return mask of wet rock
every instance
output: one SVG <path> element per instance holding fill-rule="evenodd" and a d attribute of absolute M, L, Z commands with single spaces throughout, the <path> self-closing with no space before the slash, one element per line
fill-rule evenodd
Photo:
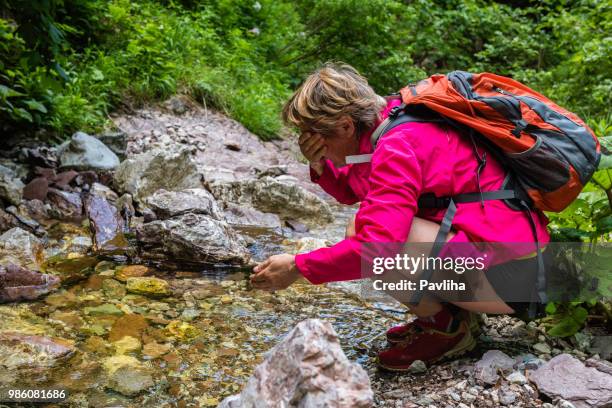
<path fill-rule="evenodd" d="M 157 219 L 165 219 L 187 213 L 195 213 L 207 215 L 214 219 L 219 220 L 223 220 L 223 215 L 211 193 L 201 187 L 196 189 L 190 189 L 179 191 L 168 191 L 161 189 L 145 199 L 146 205 L 155 212 Z"/>
<path fill-rule="evenodd" d="M 97 306 L 89 307 L 85 307 L 83 311 L 86 315 L 98 316 L 109 315 L 120 316 L 124 314 L 123 311 L 116 306 L 112 304 L 105 304 Z"/>
<path fill-rule="evenodd" d="M 58 288 L 60 284 L 60 279 L 54 275 L 43 274 L 25 269 L 16 265 L 8 265 L 6 266 L 0 266 L 0 303 L 9 302 L 15 302 L 25 300 L 33 300 L 49 293 Z"/>
<path fill-rule="evenodd" d="M 513 359 L 504 353 L 498 350 L 488 350 L 483 356 L 474 366 L 474 377 L 478 380 L 487 384 L 495 384 L 499 378 L 498 371 L 504 372 L 508 372 L 512 370 L 514 363 L 514 359 Z"/>
<path fill-rule="evenodd" d="M 80 194 L 76 193 L 59 190 L 51 187 L 48 192 L 47 199 L 51 206 L 51 215 L 55 218 L 67 221 L 72 221 L 77 222 L 83 220 L 83 203 Z"/>
<path fill-rule="evenodd" d="M 49 205 L 40 200 L 24 200 L 18 208 L 18 214 L 14 214 L 18 219 L 22 223 L 28 225 L 32 224 L 31 227 L 32 229 L 34 224 L 27 220 L 23 218 L 30 218 L 34 220 L 39 223 L 45 223 L 49 222 L 50 217 L 48 213 Z"/>
<path fill-rule="evenodd" d="M 221 201 L 245 205 L 250 205 L 261 211 L 276 213 L 285 218 L 297 219 L 313 225 L 333 221 L 333 217 L 329 205 L 322 199 L 293 182 L 283 181 L 270 177 L 264 177 L 260 179 L 226 182 L 216 182 L 209 185 L 214 196 Z"/>
<path fill-rule="evenodd" d="M 123 338 L 112 343 L 115 349 L 115 350 L 118 355 L 129 354 L 127 353 L 135 352 L 140 350 L 142 346 L 140 340 L 131 336 L 124 336 Z"/>
<path fill-rule="evenodd" d="M 169 335 L 174 337 L 178 340 L 182 342 L 188 342 L 193 340 L 202 334 L 200 330 L 196 327 L 188 323 L 176 320 L 169 322 L 169 324 L 165 327 Z"/>
<path fill-rule="evenodd" d="M 116 168 L 119 164 L 119 159 L 112 151 L 99 140 L 83 132 L 77 132 L 71 136 L 70 140 L 61 145 L 58 149 L 58 154 L 60 162 L 60 166 L 64 168 L 71 168 L 81 170 L 111 170 Z"/>
<path fill-rule="evenodd" d="M 36 177 L 29 182 L 23 189 L 23 198 L 27 200 L 39 200 L 43 201 L 46 199 L 49 187 L 49 183 L 47 179 L 43 177 Z"/>
<path fill-rule="evenodd" d="M 105 295 L 112 299 L 119 299 L 126 295 L 126 290 L 125 286 L 121 284 L 121 283 L 114 279 L 105 279 L 102 283 L 102 289 Z"/>
<path fill-rule="evenodd" d="M 0 335 L 0 366 L 7 370 L 24 369 L 37 369 L 53 367 L 59 362 L 72 355 L 75 349 L 71 341 L 57 338 L 13 332 L 2 332 Z"/>
<path fill-rule="evenodd" d="M 127 265 L 129 266 L 124 266 L 117 268 L 114 275 L 116 279 L 122 282 L 127 282 L 127 279 L 133 277 L 142 277 L 150 275 L 152 272 L 151 268 L 143 265 Z"/>
<path fill-rule="evenodd" d="M 337 336 L 330 324 L 317 319 L 310 319 L 301 322 L 277 345 L 267 353 L 264 362 L 259 365 L 241 393 L 223 400 L 219 408 L 277 407 L 281 406 L 324 407 L 332 406 L 343 407 L 373 407 L 373 394 L 367 374 L 358 364 L 352 363 L 345 356 L 339 344 Z"/>
<path fill-rule="evenodd" d="M 103 361 L 103 366 L 109 379 L 109 388 L 127 396 L 131 396 L 136 395 L 154 385 L 153 379 L 151 375 L 152 370 L 141 363 L 134 357 L 120 355 L 107 358 Z"/>
<path fill-rule="evenodd" d="M 218 263 L 246 264 L 249 258 L 249 254 L 236 232 L 228 226 L 225 222 L 216 220 L 206 215 L 189 213 L 166 220 L 150 222 L 136 227 L 137 238 L 141 247 L 141 257 L 148 259 L 166 260 L 185 265 L 208 265 Z"/>
<path fill-rule="evenodd" d="M 136 201 L 140 201 L 158 190 L 163 189 L 170 191 L 177 191 L 201 187 L 201 177 L 188 149 L 182 147 L 173 146 L 155 149 L 134 156 L 122 162 L 115 173 L 114 181 L 121 192 L 130 193 Z"/>
<path fill-rule="evenodd" d="M 38 200 L 31 200 L 22 202 L 18 209 L 14 206 L 10 206 L 5 209 L 6 212 L 13 216 L 16 221 L 18 226 L 34 234 L 39 237 L 43 237 L 47 235 L 47 233 L 43 226 L 40 225 L 39 221 L 30 215 L 32 212 L 36 217 L 42 218 L 43 214 L 34 213 L 38 208 L 36 209 L 29 205 L 30 204 L 38 203 L 43 204 Z M 46 207 L 43 206 L 40 210 L 46 212 Z M 43 221 L 49 221 L 47 219 Z"/>
<path fill-rule="evenodd" d="M 14 172 L 14 171 L 7 167 L 0 165 L 0 198 L 11 204 L 17 205 L 21 202 L 23 194 L 24 185 Z"/>
<path fill-rule="evenodd" d="M 144 317 L 138 314 L 127 314 L 120 317 L 114 322 L 108 335 L 108 341 L 113 342 L 119 340 L 125 336 L 131 336 L 140 339 L 143 332 L 149 325 Z"/>
<path fill-rule="evenodd" d="M 127 279 L 126 288 L 128 292 L 133 293 L 140 294 L 152 297 L 161 297 L 169 295 L 170 293 L 169 285 L 167 281 L 153 277 L 132 277 Z"/>
<path fill-rule="evenodd" d="M 124 221 L 116 207 L 109 203 L 106 198 L 96 195 L 88 194 L 85 199 L 85 210 L 90 222 L 90 226 L 94 239 L 94 251 L 113 252 L 124 251 L 128 248 L 128 243 L 124 235 Z"/>
<path fill-rule="evenodd" d="M 98 139 L 108 147 L 120 160 L 124 160 L 126 158 L 127 142 L 127 133 L 120 131 L 107 131 L 94 136 Z"/>
<path fill-rule="evenodd" d="M 160 357 L 168 352 L 172 349 L 172 345 L 167 343 L 162 343 L 162 344 L 155 342 L 146 343 L 142 351 L 144 359 L 154 359 Z"/>
<path fill-rule="evenodd" d="M 578 408 L 603 407 L 612 405 L 612 376 L 593 367 L 588 367 L 579 360 L 568 354 L 562 354 L 555 357 L 530 375 L 530 380 L 536 384 L 541 392 L 552 398 L 561 398 L 569 401 Z"/>
<path fill-rule="evenodd" d="M 12 264 L 31 269 L 38 270 L 43 261 L 43 247 L 39 239 L 30 233 L 20 228 L 13 228 L 0 235 L 0 265 L 7 265 Z"/>
<path fill-rule="evenodd" d="M 226 203 L 224 212 L 225 218 L 229 224 L 241 226 L 251 226 L 275 229 L 281 228 L 281 222 L 279 217 L 275 214 L 262 212 L 250 207 L 238 205 L 233 203 Z"/>
<path fill-rule="evenodd" d="M 324 239 L 310 237 L 301 237 L 295 244 L 296 248 L 295 249 L 296 253 L 305 253 L 313 251 L 317 249 L 327 247 L 332 244 L 328 241 Z"/>

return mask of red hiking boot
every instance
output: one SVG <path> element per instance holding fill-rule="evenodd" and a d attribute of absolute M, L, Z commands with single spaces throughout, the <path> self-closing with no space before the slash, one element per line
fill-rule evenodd
<path fill-rule="evenodd" d="M 394 326 L 387 330 L 386 335 L 387 341 L 391 344 L 396 344 L 407 340 L 418 331 L 417 326 L 421 328 L 435 328 L 433 324 L 426 321 L 422 321 L 418 319 L 401 325 Z M 480 324 L 477 314 L 462 310 L 455 317 L 455 319 L 466 321 L 470 330 L 472 333 L 473 337 L 477 337 L 480 331 Z"/>
<path fill-rule="evenodd" d="M 455 357 L 461 355 L 475 347 L 476 343 L 465 321 L 459 321 L 457 330 L 451 332 L 447 332 L 438 330 L 431 328 L 422 328 L 418 325 L 414 325 L 414 333 L 405 341 L 397 343 L 390 347 L 378 353 L 378 363 L 381 368 L 392 371 L 406 371 L 415 360 L 421 360 L 427 364 L 434 363 L 444 358 Z"/>

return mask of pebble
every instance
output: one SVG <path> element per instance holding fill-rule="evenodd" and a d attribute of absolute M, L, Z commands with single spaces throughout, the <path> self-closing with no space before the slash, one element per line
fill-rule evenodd
<path fill-rule="evenodd" d="M 421 374 L 427 372 L 427 368 L 424 362 L 420 360 L 415 360 L 409 367 L 408 371 L 411 373 L 416 374 Z"/>
<path fill-rule="evenodd" d="M 509 405 L 513 403 L 516 399 L 517 395 L 515 392 L 508 390 L 501 389 L 499 392 L 499 402 L 503 405 Z"/>
<path fill-rule="evenodd" d="M 511 374 L 507 376 L 507 379 L 510 383 L 522 385 L 527 383 L 527 379 L 524 375 L 517 371 L 511 373 Z"/>

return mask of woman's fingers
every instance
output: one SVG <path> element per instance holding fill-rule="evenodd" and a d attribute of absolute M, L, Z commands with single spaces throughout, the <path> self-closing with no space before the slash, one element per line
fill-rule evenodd
<path fill-rule="evenodd" d="M 313 155 L 313 161 L 317 162 L 319 161 L 325 156 L 327 148 L 326 146 L 321 146 Z"/>
<path fill-rule="evenodd" d="M 313 148 L 314 147 L 323 143 L 324 143 L 324 139 L 319 135 L 317 135 L 310 138 L 304 142 L 301 146 L 301 147 L 304 152 L 308 152 L 312 150 Z"/>
<path fill-rule="evenodd" d="M 272 261 L 271 258 L 269 258 L 264 261 L 260 263 L 253 268 L 253 270 L 255 273 L 259 273 L 270 265 Z"/>

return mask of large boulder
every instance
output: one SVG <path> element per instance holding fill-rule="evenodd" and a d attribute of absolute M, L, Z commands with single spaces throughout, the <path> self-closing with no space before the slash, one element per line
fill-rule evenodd
<path fill-rule="evenodd" d="M 141 247 L 141 255 L 146 259 L 165 261 L 183 265 L 207 265 L 219 263 L 244 264 L 248 262 L 249 256 L 248 251 L 234 230 L 224 222 L 203 214 L 188 213 L 165 220 L 158 220 L 137 226 L 136 231 L 138 240 Z"/>
<path fill-rule="evenodd" d="M 163 148 L 157 148 L 134 156 L 122 162 L 115 173 L 114 180 L 119 190 L 123 193 L 130 193 L 136 201 L 140 201 L 161 189 L 172 191 L 178 191 L 186 189 L 201 187 L 201 177 L 188 149 L 184 147 L 168 146 Z"/>
<path fill-rule="evenodd" d="M 357 364 L 350 362 L 341 349 L 336 333 L 330 324 L 317 319 L 310 319 L 301 322 L 278 344 L 266 354 L 265 360 L 257 367 L 241 393 L 223 400 L 218 408 L 235 408 L 300 407 L 316 408 L 321 407 L 349 407 L 356 408 L 373 406 L 373 394 L 367 372 Z"/>
<path fill-rule="evenodd" d="M 61 145 L 58 149 L 58 154 L 60 162 L 60 166 L 64 168 L 72 168 L 82 170 L 114 170 L 119 164 L 119 159 L 106 145 L 99 140 L 83 132 L 77 132 L 71 136 L 70 140 Z"/>
<path fill-rule="evenodd" d="M 159 190 L 145 200 L 146 205 L 153 210 L 159 219 L 165 219 L 187 213 L 195 213 L 207 215 L 214 219 L 219 220 L 223 220 L 223 215 L 211 193 L 202 188 L 195 188 L 181 191 L 173 191 Z"/>
<path fill-rule="evenodd" d="M 13 170 L 7 167 L 0 165 L 0 198 L 11 204 L 19 205 L 22 199 L 24 186 L 22 182 L 17 176 Z"/>
<path fill-rule="evenodd" d="M 44 257 L 42 243 L 37 237 L 26 231 L 20 228 L 15 227 L 0 235 L 0 265 L 8 265 L 12 264 L 31 269 L 39 269 Z"/>
<path fill-rule="evenodd" d="M 210 188 L 214 196 L 220 201 L 245 205 L 250 205 L 261 211 L 279 214 L 282 217 L 301 220 L 312 225 L 321 223 L 333 221 L 333 215 L 329 206 L 324 200 L 290 180 L 280 180 L 270 177 L 264 177 L 259 179 L 242 180 L 230 182 L 215 182 L 210 184 Z"/>
<path fill-rule="evenodd" d="M 277 214 L 261 212 L 249 206 L 243 206 L 232 203 L 225 203 L 224 214 L 228 223 L 235 226 L 256 227 L 274 229 L 280 229 L 282 226 L 279 216 Z"/>
<path fill-rule="evenodd" d="M 555 357 L 535 371 L 531 373 L 529 377 L 537 386 L 541 392 L 552 398 L 559 398 L 569 401 L 577 408 L 612 407 L 612 375 L 595 367 L 588 367 L 579 360 L 568 354 L 562 354 Z"/>

